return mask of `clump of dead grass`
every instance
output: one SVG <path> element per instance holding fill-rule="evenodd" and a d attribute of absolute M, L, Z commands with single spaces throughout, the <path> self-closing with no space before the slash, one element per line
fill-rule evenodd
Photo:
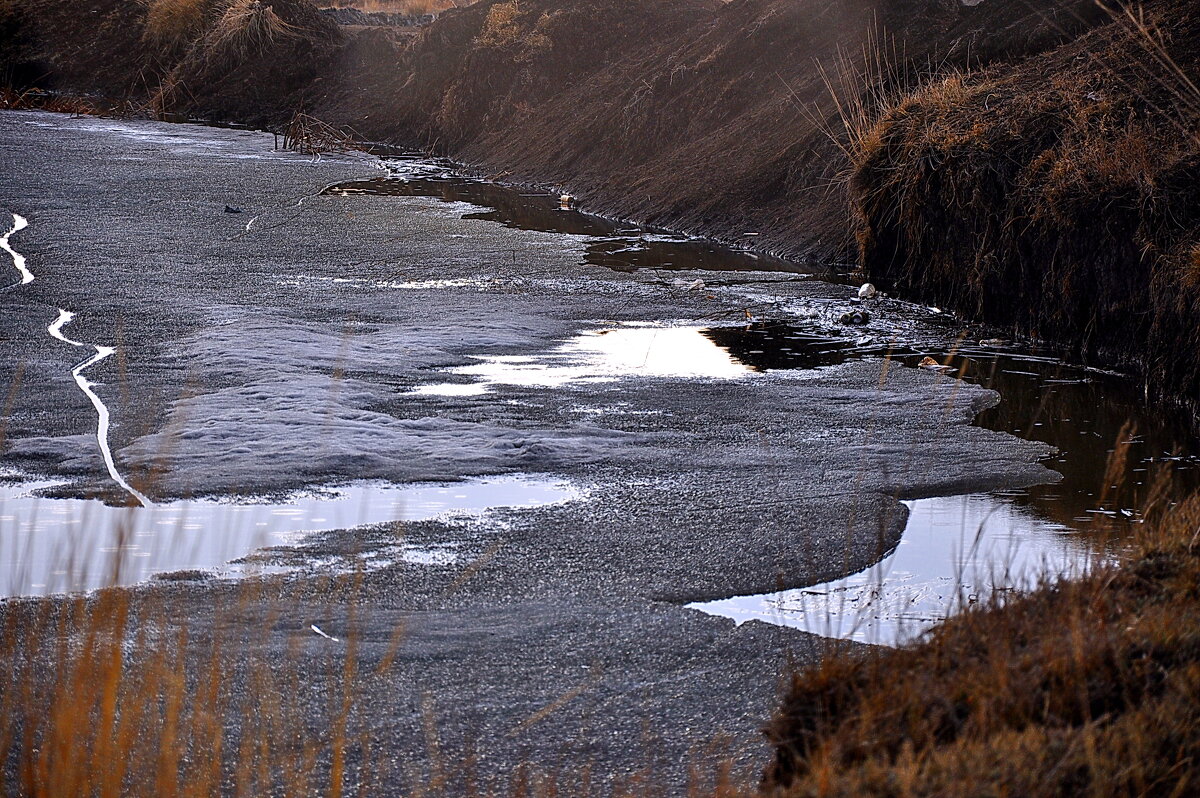
<path fill-rule="evenodd" d="M 551 17 L 547 14 L 537 15 L 522 9 L 519 0 L 494 4 L 489 10 L 483 26 L 475 41 L 479 47 L 517 49 L 516 61 L 528 61 L 538 54 L 548 51 L 553 43 L 546 31 Z"/>
<path fill-rule="evenodd" d="M 179 52 L 191 44 L 202 33 L 204 24 L 214 4 L 209 0 L 148 0 L 144 36 L 155 47 L 162 52 L 169 54 Z"/>
<path fill-rule="evenodd" d="M 272 7 L 258 0 L 232 0 L 213 27 L 206 35 L 203 42 L 204 57 L 211 62 L 222 64 L 236 64 L 263 53 L 266 49 L 279 42 L 295 41 L 303 38 L 304 33 L 302 29 L 283 20 Z"/>
<path fill-rule="evenodd" d="M 834 656 L 813 670 L 795 675 L 790 696 L 769 729 L 778 754 L 767 780 L 778 795 L 1185 795 L 1200 791 L 1200 773 L 1191 765 L 1200 746 L 1200 519 L 1200 495 L 1172 507 L 1152 496 L 1147 522 L 1120 563 L 1104 564 L 1083 580 L 1048 583 L 1034 593 L 965 612 L 934 631 L 926 641 L 911 647 L 863 656 Z"/>
<path fill-rule="evenodd" d="M 306 93 L 328 65 L 342 36 L 336 24 L 324 17 L 309 0 L 220 0 L 203 25 L 203 31 L 162 76 L 157 90 L 153 92 L 151 104 L 158 112 L 279 125 L 306 102 Z"/>
<path fill-rule="evenodd" d="M 297 112 L 283 129 L 277 140 L 277 147 L 286 150 L 300 152 L 314 156 L 329 153 L 342 153 L 364 149 L 352 131 L 334 127 L 306 113 Z"/>

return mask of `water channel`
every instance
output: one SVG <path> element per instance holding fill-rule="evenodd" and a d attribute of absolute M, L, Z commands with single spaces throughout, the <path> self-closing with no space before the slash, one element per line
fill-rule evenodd
<path fill-rule="evenodd" d="M 1004 401 L 975 419 L 978 425 L 1050 444 L 1058 451 L 1046 464 L 1063 475 L 1062 481 L 1029 489 L 909 501 L 909 521 L 899 546 L 868 571 L 809 588 L 690 605 L 740 622 L 755 619 L 868 642 L 897 643 L 925 630 L 959 606 L 1030 584 L 1039 577 L 1075 574 L 1108 555 L 1139 517 L 1138 510 L 1156 480 L 1177 497 L 1200 487 L 1200 450 L 1184 417 L 1142 406 L 1136 384 L 1122 375 L 1076 366 L 1037 346 L 954 335 L 963 325 L 939 311 L 948 333 L 938 339 L 908 337 L 903 325 L 888 335 L 869 335 L 792 315 L 735 323 L 671 322 L 588 328 L 549 351 L 519 356 L 479 356 L 476 363 L 446 370 L 446 380 L 417 387 L 418 393 L 479 396 L 502 384 L 545 387 L 653 375 L 669 378 L 748 379 L 783 371 L 824 369 L 854 359 L 891 359 L 915 366 L 930 356 L 944 366 L 942 379 L 964 379 L 999 391 Z M 95 501 L 39 498 L 50 481 L 13 477 L 0 491 L 0 594 L 49 593 L 136 582 L 156 573 L 193 569 L 236 576 L 247 570 L 231 563 L 259 546 L 289 544 L 317 531 L 580 499 L 585 488 L 535 476 L 482 479 L 442 485 L 341 485 L 271 500 L 230 502 L 215 499 L 131 508 L 109 508 Z M 708 284 L 719 284 L 721 272 L 761 272 L 765 278 L 846 280 L 845 274 L 827 273 L 750 251 L 560 208 L 559 197 L 461 177 L 447 163 L 413 156 L 389 160 L 388 176 L 341 184 L 325 191 L 343 197 L 422 196 L 452 202 L 465 216 L 526 229 L 588 237 L 586 263 L 625 272 L 649 269 L 707 275 Z M 433 549 L 408 546 L 398 531 L 393 560 L 442 566 L 456 561 L 453 542 Z M 19 222 L 2 243 L 23 278 L 29 273 L 20 254 Z M 1124 455 L 1118 470 L 1107 468 L 1116 450 Z"/>

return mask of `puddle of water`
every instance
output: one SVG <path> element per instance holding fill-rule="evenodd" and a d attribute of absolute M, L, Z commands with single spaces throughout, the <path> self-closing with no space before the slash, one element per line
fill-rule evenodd
<path fill-rule="evenodd" d="M 1041 574 L 1053 577 L 1081 574 L 1095 554 L 1095 548 L 1067 527 L 1048 522 L 1006 500 L 1003 495 L 977 494 L 909 501 L 910 516 L 901 542 L 891 554 L 869 569 L 848 577 L 805 588 L 691 604 L 687 606 L 742 622 L 755 619 L 798 628 L 817 634 L 893 646 L 914 638 L 966 604 L 985 599 L 997 591 L 1030 588 Z"/>
<path fill-rule="evenodd" d="M 399 485 L 364 483 L 296 495 L 275 503 L 234 503 L 216 500 L 180 501 L 141 508 L 111 507 L 97 501 L 41 498 L 33 493 L 59 484 L 51 481 L 0 486 L 0 595 L 36 595 L 89 589 L 114 584 L 135 584 L 156 573 L 196 569 L 231 575 L 245 571 L 226 564 L 266 545 L 294 544 L 309 533 L 398 521 L 411 521 L 451 515 L 478 515 L 497 507 L 527 507 L 576 499 L 581 493 L 566 482 L 520 477 L 474 479 L 460 483 Z M 419 548 L 403 544 L 403 530 L 397 530 L 396 559 L 415 563 L 440 564 L 454 561 L 453 547 Z"/>
<path fill-rule="evenodd" d="M 326 189 L 324 194 L 338 196 L 408 196 L 433 197 L 448 203 L 464 203 L 477 207 L 462 218 L 493 221 L 512 228 L 590 237 L 596 240 L 587 246 L 584 262 L 626 272 L 646 268 L 672 270 L 767 271 L 813 274 L 828 270 L 802 266 L 779 258 L 672 233 L 661 229 L 612 220 L 577 210 L 561 210 L 559 196 L 542 192 L 524 192 L 502 185 L 455 176 L 449 164 L 412 158 L 392 161 L 392 176 L 345 182 Z"/>
<path fill-rule="evenodd" d="M 924 630 L 955 608 L 958 598 L 1026 584 L 1038 574 L 1070 574 L 1128 534 L 1157 480 L 1164 484 L 1167 498 L 1183 498 L 1200 489 L 1200 449 L 1185 415 L 1157 408 L 1152 413 L 1142 403 L 1133 381 L 1115 374 L 1064 364 L 1054 354 L 974 345 L 924 351 L 827 338 L 779 321 L 737 328 L 718 328 L 704 332 L 735 358 L 759 370 L 813 368 L 865 357 L 891 356 L 912 367 L 929 355 L 955 369 L 946 378 L 963 379 L 999 391 L 1002 403 L 980 414 L 974 422 L 981 427 L 1051 444 L 1059 451 L 1045 463 L 1063 475 L 1063 481 L 1016 491 L 911 502 L 912 514 L 898 550 L 877 566 L 858 574 L 810 589 L 697 604 L 696 608 L 741 620 L 752 618 L 796 626 L 818 633 L 893 644 Z M 1105 483 L 1109 462 L 1118 446 L 1125 451 L 1125 463 L 1111 484 Z M 983 529 L 975 554 L 963 561 L 978 529 Z"/>
<path fill-rule="evenodd" d="M 567 341 L 549 353 L 530 356 L 479 356 L 480 363 L 451 369 L 450 373 L 475 378 L 472 383 L 443 383 L 418 386 L 413 393 L 454 396 L 480 395 L 496 385 L 550 388 L 607 381 L 628 377 L 733 379 L 753 372 L 754 368 L 739 361 L 700 328 L 641 325 L 617 327 L 585 332 Z"/>

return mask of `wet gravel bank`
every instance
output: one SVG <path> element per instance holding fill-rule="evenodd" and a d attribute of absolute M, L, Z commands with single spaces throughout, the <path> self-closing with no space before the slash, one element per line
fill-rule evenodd
<path fill-rule="evenodd" d="M 1054 474 L 1036 463 L 1047 447 L 968 425 L 997 395 L 926 372 L 867 361 L 820 370 L 690 379 L 643 377 L 565 386 L 497 385 L 473 397 L 413 393 L 420 387 L 462 379 L 450 371 L 483 355 L 525 357 L 548 351 L 580 332 L 632 322 L 732 319 L 758 313 L 835 315 L 848 305 L 850 289 L 814 281 L 733 275 L 720 289 L 693 290 L 646 272 L 625 274 L 585 263 L 586 238 L 514 229 L 461 215 L 465 208 L 427 198 L 317 196 L 325 185 L 378 171 L 370 159 L 315 160 L 272 152 L 270 136 L 212 129 L 12 113 L 0 115 L 0 160 L 5 208 L 28 217 L 31 226 L 13 239 L 39 277 L 29 286 L 5 291 L 0 368 L 7 384 L 20 372 L 3 463 L 77 478 L 72 491 L 117 497 L 94 448 L 94 414 L 69 375 L 75 353 L 44 333 L 60 306 L 76 310 L 75 335 L 120 347 L 93 375 L 113 414 L 113 449 L 119 467 L 152 498 L 230 492 L 265 493 L 348 479 L 429 480 L 518 471 L 565 477 L 588 491 L 585 500 L 461 521 L 331 532 L 300 551 L 270 555 L 315 565 L 269 581 L 250 599 L 237 584 L 172 582 L 141 589 L 139 601 L 168 601 L 170 625 L 230 637 L 223 654 L 231 668 L 258 661 L 296 669 L 304 688 L 295 696 L 317 724 L 335 710 L 327 700 L 346 649 L 308 631 L 311 623 L 340 638 L 355 637 L 364 674 L 387 658 L 397 628 L 405 628 L 395 669 L 362 680 L 359 726 L 391 756 L 420 772 L 431 762 L 421 706 L 432 702 L 445 758 L 483 749 L 486 772 L 505 777 L 519 761 L 592 763 L 603 780 L 634 771 L 650 758 L 675 792 L 686 779 L 689 751 L 720 734 L 731 739 L 725 750 L 750 774 L 766 760 L 757 729 L 775 704 L 778 675 L 821 654 L 821 638 L 757 623 L 740 626 L 678 606 L 682 602 L 812 583 L 863 568 L 897 543 L 905 515 L 897 499 L 1048 481 Z M 392 546 L 398 538 L 460 543 L 464 558 L 454 565 L 393 564 L 348 582 L 317 573 L 316 562 Z M 11 618 L 38 602 L 7 602 L 0 613 Z M 538 714 L 566 694 L 559 710 Z"/>

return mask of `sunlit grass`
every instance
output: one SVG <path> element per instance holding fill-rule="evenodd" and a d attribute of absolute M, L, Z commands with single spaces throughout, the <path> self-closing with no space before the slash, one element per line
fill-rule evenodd
<path fill-rule="evenodd" d="M 331 0 L 327 2 L 319 2 L 318 5 L 326 5 L 334 7 L 346 7 L 355 8 L 370 13 L 379 12 L 409 15 L 422 15 L 440 12 L 450 8 L 465 6 L 469 4 L 469 0 Z"/>

